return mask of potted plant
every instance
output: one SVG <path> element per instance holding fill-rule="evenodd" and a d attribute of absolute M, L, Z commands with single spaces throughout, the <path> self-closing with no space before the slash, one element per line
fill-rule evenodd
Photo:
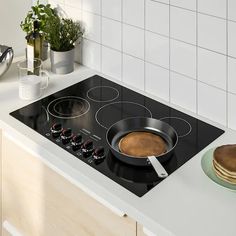
<path fill-rule="evenodd" d="M 82 27 L 79 22 L 76 22 L 71 19 L 67 18 L 62 18 L 55 16 L 49 20 L 45 30 L 46 34 L 46 38 L 50 45 L 50 52 L 51 68 L 52 72 L 59 74 L 66 74 L 72 72 L 74 69 L 74 60 L 75 42 L 82 37 L 83 33 Z"/>
<path fill-rule="evenodd" d="M 26 34 L 26 39 L 28 43 L 33 34 L 37 34 L 37 37 L 39 37 L 40 45 L 38 50 L 41 52 L 38 52 L 40 58 L 43 60 L 47 59 L 48 44 L 46 40 L 45 39 L 45 28 L 47 24 L 47 21 L 54 16 L 56 16 L 56 10 L 52 9 L 50 4 L 41 4 L 40 5 L 39 0 L 36 3 L 36 5 L 32 6 L 30 12 L 29 10 L 25 18 L 21 23 L 20 25 L 22 29 Z M 35 23 L 37 23 L 37 28 L 35 27 Z"/>

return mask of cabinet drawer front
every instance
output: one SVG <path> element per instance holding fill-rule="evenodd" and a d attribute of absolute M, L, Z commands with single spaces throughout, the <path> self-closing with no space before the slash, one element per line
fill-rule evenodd
<path fill-rule="evenodd" d="M 3 231 L 3 236 L 24 236 L 18 231 L 19 230 L 15 228 L 12 224 L 7 221 L 5 221 L 2 223 Z"/>

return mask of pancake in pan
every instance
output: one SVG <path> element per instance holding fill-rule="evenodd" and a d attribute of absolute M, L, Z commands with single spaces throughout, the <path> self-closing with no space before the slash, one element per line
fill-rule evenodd
<path fill-rule="evenodd" d="M 138 132 L 132 132 L 123 137 L 119 142 L 119 148 L 121 153 L 131 156 L 138 157 L 143 158 L 141 157 L 154 156 L 158 156 L 165 153 L 167 150 L 166 148 L 166 144 L 163 138 L 158 135 L 148 132 L 141 132 L 136 131 Z"/>

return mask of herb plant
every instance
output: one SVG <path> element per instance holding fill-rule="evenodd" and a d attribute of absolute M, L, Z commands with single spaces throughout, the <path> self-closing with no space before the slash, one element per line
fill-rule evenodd
<path fill-rule="evenodd" d="M 50 45 L 50 48 L 54 51 L 68 51 L 74 48 L 75 42 L 82 37 L 83 33 L 83 32 L 82 28 L 79 22 L 76 22 L 71 19 L 67 18 L 63 18 L 55 17 L 55 16 L 50 18 L 45 28 L 46 38 Z"/>
<path fill-rule="evenodd" d="M 56 17 L 56 13 L 54 9 L 52 9 L 50 4 L 44 5 L 45 4 L 40 4 L 38 0 L 36 4 L 37 5 L 32 6 L 30 11 L 28 11 L 26 18 L 22 21 L 20 25 L 23 31 L 26 32 L 26 35 L 29 35 L 33 33 L 34 29 L 34 22 L 37 21 L 38 21 L 39 25 L 38 29 L 36 29 L 40 35 L 44 36 L 45 28 L 49 19 L 53 17 Z"/>

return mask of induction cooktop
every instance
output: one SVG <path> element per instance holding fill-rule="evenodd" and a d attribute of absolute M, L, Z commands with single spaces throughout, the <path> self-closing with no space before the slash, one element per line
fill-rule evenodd
<path fill-rule="evenodd" d="M 126 164 L 118 160 L 110 151 L 106 139 L 106 133 L 108 128 L 116 122 L 122 119 L 130 117 L 150 117 L 164 121 L 171 125 L 176 131 L 179 137 L 177 145 L 171 158 L 162 165 L 170 175 L 195 155 L 218 137 L 225 132 L 220 129 L 145 96 L 97 75 L 95 75 L 87 79 L 30 104 L 11 113 L 11 115 L 46 138 L 50 142 L 61 147 L 69 153 L 68 158 L 74 158 L 85 163 L 133 193 L 140 197 L 142 196 L 165 179 L 160 179 L 152 167 L 139 167 Z"/>

